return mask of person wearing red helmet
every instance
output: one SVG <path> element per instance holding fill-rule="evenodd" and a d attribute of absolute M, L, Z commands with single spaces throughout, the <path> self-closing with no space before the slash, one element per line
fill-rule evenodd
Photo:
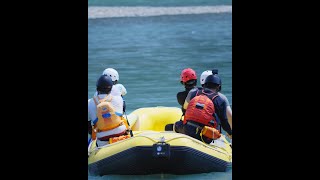
<path fill-rule="evenodd" d="M 185 68 L 187 69 L 183 69 L 180 75 L 180 83 L 184 86 L 185 90 L 177 93 L 176 97 L 178 102 L 181 106 L 182 114 L 183 112 L 182 117 L 185 113 L 185 109 L 183 107 L 185 100 L 190 90 L 194 89 L 192 88 L 198 88 L 196 87 L 197 83 L 197 77 L 196 73 L 193 69 L 189 68 Z M 173 125 L 175 124 L 168 124 L 165 126 L 165 130 L 168 131 L 173 130 Z"/>
<path fill-rule="evenodd" d="M 185 90 L 177 93 L 177 100 L 180 105 L 181 105 L 183 114 L 185 113 L 185 109 L 183 109 L 183 105 L 188 94 L 190 90 L 197 86 L 197 77 L 196 73 L 193 69 L 189 68 L 185 68 L 181 73 L 180 78 L 180 82 L 183 86 L 184 85 Z"/>

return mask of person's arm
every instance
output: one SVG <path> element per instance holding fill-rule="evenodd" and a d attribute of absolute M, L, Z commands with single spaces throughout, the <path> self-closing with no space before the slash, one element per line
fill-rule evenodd
<path fill-rule="evenodd" d="M 111 102 L 111 103 L 115 109 L 116 112 L 121 114 L 125 113 L 122 111 L 124 110 L 123 106 L 124 108 L 124 103 L 123 99 L 120 95 L 118 96 L 113 96 Z"/>
<path fill-rule="evenodd" d="M 228 122 L 232 130 L 232 110 L 230 106 L 227 106 L 226 108 L 227 114 Z"/>
<path fill-rule="evenodd" d="M 186 92 L 185 91 L 183 92 L 178 92 L 176 96 L 177 100 L 179 104 L 180 106 L 181 104 L 181 109 L 183 116 L 185 113 L 185 108 L 184 110 L 183 106 L 186 96 Z"/>
<path fill-rule="evenodd" d="M 119 86 L 120 92 L 121 90 L 121 95 L 123 96 L 127 94 L 127 90 L 126 89 L 122 84 L 118 84 Z"/>
<path fill-rule="evenodd" d="M 184 111 L 185 112 L 187 108 L 190 101 L 191 93 L 189 92 L 186 98 L 182 107 L 182 108 Z"/>
<path fill-rule="evenodd" d="M 229 123 L 228 122 L 227 112 L 226 108 L 227 109 L 225 105 L 225 101 L 220 98 L 220 99 L 219 101 L 218 97 L 214 100 L 216 100 L 215 106 L 217 115 L 220 120 L 221 125 L 224 130 L 231 136 L 232 135 L 232 131 Z"/>
<path fill-rule="evenodd" d="M 225 101 L 226 110 L 229 126 L 230 124 L 231 130 L 232 128 L 232 110 L 228 99 L 223 93 L 219 92 L 218 91 L 219 96 Z"/>
<path fill-rule="evenodd" d="M 176 96 L 178 103 L 182 106 L 183 106 L 186 96 L 186 92 L 184 91 L 182 92 L 178 92 Z"/>
<path fill-rule="evenodd" d="M 94 100 L 92 98 L 88 100 L 88 132 L 91 136 L 92 134 L 92 127 L 94 122 L 96 121 L 97 117 L 95 111 L 96 111 L 95 106 Z"/>
<path fill-rule="evenodd" d="M 195 88 L 191 90 L 190 90 L 185 100 L 183 105 L 183 109 L 186 110 L 190 101 L 194 96 L 195 98 L 196 92 L 196 91 L 199 89 Z"/>

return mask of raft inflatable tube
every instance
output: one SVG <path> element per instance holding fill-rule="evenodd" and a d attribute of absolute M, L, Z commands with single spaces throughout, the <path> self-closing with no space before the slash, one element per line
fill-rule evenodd
<path fill-rule="evenodd" d="M 187 135 L 170 131 L 165 131 L 165 125 L 174 123 L 180 119 L 182 114 L 181 109 L 176 107 L 147 107 L 135 110 L 127 116 L 131 127 L 133 131 L 133 137 L 100 147 L 96 147 L 95 141 L 91 142 L 88 148 L 88 169 L 90 175 L 98 175 L 102 176 L 111 174 L 128 175 L 159 174 L 157 173 L 176 174 L 189 174 L 215 172 L 224 172 L 228 166 L 232 165 L 232 149 L 229 144 L 224 135 L 209 145 Z"/>

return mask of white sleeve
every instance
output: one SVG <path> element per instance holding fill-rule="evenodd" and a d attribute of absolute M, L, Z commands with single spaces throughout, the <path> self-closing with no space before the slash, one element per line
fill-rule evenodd
<path fill-rule="evenodd" d="M 117 84 L 122 96 L 123 96 L 127 94 L 127 91 L 125 87 L 121 84 Z"/>
<path fill-rule="evenodd" d="M 88 121 L 92 121 L 96 119 L 96 117 L 97 117 L 95 112 L 96 110 L 95 104 L 93 99 L 92 98 L 88 100 Z"/>
<path fill-rule="evenodd" d="M 123 114 L 123 100 L 121 96 L 114 96 L 113 95 L 112 100 L 111 102 L 114 107 L 116 112 Z"/>
<path fill-rule="evenodd" d="M 111 91 L 111 95 L 114 96 L 121 96 L 121 93 L 117 85 L 113 85 Z"/>

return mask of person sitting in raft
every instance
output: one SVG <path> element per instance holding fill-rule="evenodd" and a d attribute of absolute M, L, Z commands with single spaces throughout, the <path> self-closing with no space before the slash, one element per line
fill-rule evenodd
<path fill-rule="evenodd" d="M 125 96 L 127 94 L 127 90 L 126 89 L 123 85 L 123 84 L 118 83 L 119 81 L 119 73 L 113 68 L 106 68 L 102 73 L 102 75 L 106 75 L 110 77 L 112 79 L 113 85 L 113 86 L 111 90 L 111 95 L 115 95 L 114 96 L 120 95 L 123 99 L 123 110 L 125 113 L 126 108 L 126 104 L 124 99 L 123 96 Z M 95 92 L 94 96 L 98 95 L 97 94 L 97 92 Z"/>
<path fill-rule="evenodd" d="M 190 90 L 196 87 L 197 83 L 197 78 L 196 73 L 193 69 L 189 68 L 185 68 L 181 73 L 180 78 L 180 83 L 184 86 L 185 90 L 177 93 L 177 95 L 176 95 L 178 103 L 181 105 L 181 109 L 184 116 L 185 110 L 184 108 L 183 110 L 183 105 L 188 94 Z"/>
<path fill-rule="evenodd" d="M 222 85 L 221 78 L 220 80 L 220 86 L 218 90 L 218 94 L 224 101 L 225 99 L 226 105 L 227 114 L 229 125 L 230 123 L 231 130 L 232 128 L 232 110 L 228 99 L 222 92 L 221 94 Z M 218 76 L 218 69 L 214 69 L 212 70 L 207 70 L 203 72 L 202 73 L 200 77 L 200 82 L 202 87 L 204 87 L 204 83 L 206 78 L 210 75 L 212 75 L 217 74 Z"/>
<path fill-rule="evenodd" d="M 180 75 L 180 83 L 184 86 L 185 90 L 183 91 L 178 92 L 176 96 L 178 102 L 181 106 L 182 114 L 181 118 L 183 117 L 185 113 L 185 108 L 184 110 L 183 105 L 188 94 L 191 89 L 196 88 L 197 82 L 197 78 L 196 73 L 193 69 L 189 68 L 185 68 L 187 69 L 183 69 Z M 165 130 L 168 131 L 172 131 L 173 129 L 173 125 L 175 124 L 168 124 L 165 126 Z"/>
<path fill-rule="evenodd" d="M 97 146 L 102 146 L 110 143 L 110 141 L 115 137 L 122 136 L 126 138 L 131 137 L 128 135 L 129 127 L 126 120 L 122 117 L 123 111 L 123 98 L 119 95 L 115 96 L 111 94 L 111 90 L 113 86 L 112 80 L 109 76 L 101 75 L 98 79 L 96 85 L 97 95 L 92 97 L 88 102 L 88 116 L 89 114 L 88 123 L 88 131 L 92 136 L 92 140 L 97 139 Z"/>
<path fill-rule="evenodd" d="M 103 71 L 102 75 L 106 75 L 111 77 L 113 84 L 114 91 L 116 90 L 121 93 L 121 95 L 122 97 L 126 95 L 127 93 L 127 91 L 123 84 L 120 84 L 119 81 L 119 75 L 117 71 L 115 69 L 111 68 L 108 68 Z"/>
<path fill-rule="evenodd" d="M 190 91 L 187 96 L 184 105 L 184 109 L 186 109 L 185 115 L 183 121 L 177 121 L 174 125 L 174 131 L 176 132 L 185 134 L 197 139 L 208 144 L 209 144 L 215 139 L 219 138 L 221 135 L 221 127 L 227 132 L 230 137 L 232 136 L 232 131 L 228 122 L 226 111 L 225 101 L 218 95 L 218 91 L 220 84 L 221 80 L 218 75 L 210 75 L 205 79 L 204 88 L 202 89 L 198 89 L 195 91 Z M 206 133 L 207 130 L 213 132 L 211 133 Z"/>

